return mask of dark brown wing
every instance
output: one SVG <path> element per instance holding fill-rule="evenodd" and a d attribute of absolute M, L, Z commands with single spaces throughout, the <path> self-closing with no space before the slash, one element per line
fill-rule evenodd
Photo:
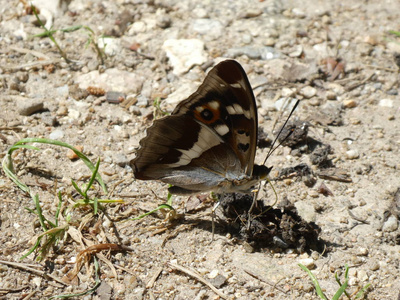
<path fill-rule="evenodd" d="M 245 72 L 239 63 L 233 60 L 227 60 L 218 64 L 209 72 L 201 86 L 186 100 L 179 103 L 171 115 L 181 115 L 186 114 L 193 115 L 199 121 L 211 127 L 220 135 L 224 142 L 228 143 L 236 154 L 240 162 L 245 174 L 251 176 L 255 159 L 258 124 L 256 104 L 252 89 Z M 210 110 L 214 117 L 206 119 L 202 115 L 197 113 L 198 110 L 203 108 Z M 216 109 L 209 105 L 217 100 L 221 105 Z"/>
<path fill-rule="evenodd" d="M 156 179 L 184 188 L 200 190 L 210 189 L 227 178 L 234 179 L 239 178 L 243 175 L 251 176 L 253 170 L 257 135 L 257 115 L 254 97 L 248 79 L 240 64 L 232 60 L 227 60 L 214 67 L 208 74 L 199 89 L 187 99 L 179 103 L 171 115 L 155 121 L 153 125 L 147 130 L 147 136 L 141 140 L 139 149 L 136 157 L 131 163 L 136 178 L 145 180 Z"/>

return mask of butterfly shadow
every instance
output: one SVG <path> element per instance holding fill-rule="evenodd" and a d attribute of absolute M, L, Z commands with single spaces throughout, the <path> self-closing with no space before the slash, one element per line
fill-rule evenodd
<path fill-rule="evenodd" d="M 228 232 L 241 243 L 246 243 L 252 247 L 254 251 L 262 251 L 266 249 L 272 249 L 279 252 L 289 249 L 296 249 L 299 253 L 316 251 L 320 253 L 326 252 L 327 247 L 333 245 L 330 245 L 319 237 L 321 230 L 319 226 L 313 222 L 306 222 L 297 212 L 296 208 L 290 204 L 284 207 L 276 208 L 264 205 L 263 201 L 259 201 L 254 209 L 252 214 L 249 219 L 248 212 L 253 200 L 251 195 L 235 193 L 237 194 L 225 194 L 220 200 L 220 208 L 217 212 L 215 234 L 225 236 Z M 195 223 L 197 228 L 212 232 L 212 223 L 211 219 L 197 218 L 185 221 Z"/>

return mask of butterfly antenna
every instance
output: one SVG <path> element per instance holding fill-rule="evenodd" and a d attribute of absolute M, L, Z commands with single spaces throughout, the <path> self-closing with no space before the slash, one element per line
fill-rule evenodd
<path fill-rule="evenodd" d="M 290 130 L 286 137 L 275 147 L 274 147 L 277 141 L 283 130 L 287 124 L 293 113 L 297 107 L 300 101 L 301 100 L 297 100 L 292 109 L 288 117 L 281 128 L 279 132 L 275 138 L 270 148 L 264 161 L 263 165 L 265 165 L 267 160 L 272 154 L 285 140 L 291 136 L 294 131 L 294 129 Z"/>
<path fill-rule="evenodd" d="M 286 137 L 275 147 L 274 147 L 277 141 L 283 130 L 287 124 L 293 113 L 297 107 L 300 101 L 301 100 L 297 100 L 292 109 L 288 117 L 283 125 L 280 130 L 278 134 L 275 138 L 270 148 L 264 161 L 263 165 L 265 165 L 267 160 L 278 147 L 288 138 L 293 134 L 294 130 L 294 129 L 290 130 Z M 247 229 L 249 230 L 251 223 L 251 214 L 255 206 L 258 196 L 260 190 L 262 185 L 260 181 L 258 189 L 254 192 L 251 206 L 248 212 L 248 220 Z M 274 191 L 276 194 L 275 190 Z"/>

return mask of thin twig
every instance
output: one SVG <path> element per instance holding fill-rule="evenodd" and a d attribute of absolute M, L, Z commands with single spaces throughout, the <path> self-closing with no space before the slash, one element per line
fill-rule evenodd
<path fill-rule="evenodd" d="M 276 286 L 276 283 L 271 282 L 260 277 L 252 272 L 248 270 L 244 270 L 244 272 L 245 272 L 251 276 L 267 284 L 281 292 L 285 294 L 287 294 L 288 293 L 284 290 Z"/>
<path fill-rule="evenodd" d="M 221 292 L 209 282 L 203 278 L 195 271 L 172 263 L 168 263 L 169 266 L 182 272 L 194 278 L 200 282 L 207 286 L 212 290 L 219 296 L 224 299 L 228 299 L 228 296 L 227 296 Z"/>
<path fill-rule="evenodd" d="M 155 282 L 156 281 L 158 277 L 161 273 L 163 269 L 163 268 L 159 267 L 161 268 L 158 268 L 154 274 L 146 285 L 147 290 L 148 289 L 153 287 Z"/>
<path fill-rule="evenodd" d="M 360 218 L 356 216 L 352 213 L 350 209 L 348 209 L 348 212 L 350 216 L 351 217 L 355 220 L 360 222 L 364 224 L 371 224 L 369 223 L 371 222 L 367 221 L 367 218 L 363 219 Z"/>
<path fill-rule="evenodd" d="M 20 65 L 3 65 L 1 68 L 8 71 L 17 71 L 25 69 L 29 69 L 41 66 L 43 66 L 58 63 L 62 62 L 63 61 L 57 58 L 55 59 L 51 59 L 43 61 L 37 61 L 24 64 Z"/>
<path fill-rule="evenodd" d="M 10 46 L 10 49 L 14 50 L 14 51 L 26 54 L 32 54 L 32 55 L 37 57 L 41 59 L 48 60 L 52 59 L 47 55 L 37 51 L 24 48 L 22 48 L 14 46 Z"/>

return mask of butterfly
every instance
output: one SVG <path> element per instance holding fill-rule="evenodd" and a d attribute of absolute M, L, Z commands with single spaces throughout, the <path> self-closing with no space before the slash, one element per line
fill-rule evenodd
<path fill-rule="evenodd" d="M 170 194 L 196 194 L 212 191 L 216 193 L 250 193 L 259 181 L 266 178 L 272 168 L 254 164 L 256 152 L 258 128 L 257 109 L 254 95 L 246 74 L 241 65 L 233 60 L 224 60 L 211 69 L 198 89 L 187 99 L 180 102 L 169 116 L 155 120 L 152 126 L 147 129 L 147 136 L 142 139 L 135 158 L 130 163 L 136 179 L 145 180 L 158 180 L 172 185 L 169 189 Z"/>

